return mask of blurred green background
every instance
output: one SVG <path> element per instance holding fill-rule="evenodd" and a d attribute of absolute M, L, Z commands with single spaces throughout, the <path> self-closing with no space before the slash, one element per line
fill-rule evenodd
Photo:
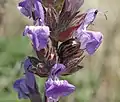
<path fill-rule="evenodd" d="M 104 36 L 104 39 L 102 44 L 100 47 L 93 56 L 88 56 L 83 60 L 82 64 L 84 64 L 84 69 L 83 69 L 76 73 L 70 76 L 64 78 L 67 79 L 76 86 L 76 90 L 74 93 L 67 97 L 63 98 L 63 102 L 116 102 L 120 102 L 120 33 L 120 18 L 119 20 L 120 14 L 120 0 L 85 0 L 85 2 L 81 9 L 82 12 L 90 8 L 98 8 L 101 12 L 105 12 L 107 16 L 107 20 L 105 19 L 104 14 L 100 13 L 98 15 L 93 25 L 90 26 L 89 29 L 102 32 Z M 32 48 L 31 48 L 29 40 L 25 37 L 22 37 L 22 32 L 24 29 L 25 25 L 27 25 L 31 23 L 32 22 L 25 17 L 24 16 L 23 17 L 17 9 L 17 2 L 20 0 L 0 0 L 0 102 L 29 102 L 29 99 L 28 101 L 24 100 L 19 100 L 17 97 L 17 93 L 13 90 L 12 85 L 15 80 L 21 76 L 23 76 L 23 71 L 21 67 L 21 63 L 27 55 L 29 55 L 33 54 Z M 41 91 L 43 91 L 43 84 L 44 80 L 39 78 L 38 79 L 38 83 Z"/>

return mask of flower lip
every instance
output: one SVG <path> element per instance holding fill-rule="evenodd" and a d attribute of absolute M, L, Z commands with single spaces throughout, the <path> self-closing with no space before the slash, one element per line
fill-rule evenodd
<path fill-rule="evenodd" d="M 52 97 L 53 99 L 57 99 L 59 97 L 66 96 L 70 94 L 75 90 L 75 85 L 74 87 L 71 83 L 70 85 L 66 80 L 57 80 L 53 81 L 51 83 L 47 82 L 45 83 L 47 84 L 52 84 L 50 85 L 49 86 L 46 90 L 46 96 L 48 97 Z"/>
<path fill-rule="evenodd" d="M 91 31 L 87 32 L 93 36 L 90 41 L 86 44 L 86 51 L 91 55 L 95 52 L 102 42 L 103 37 L 102 33 L 98 32 L 89 32 Z"/>
<path fill-rule="evenodd" d="M 98 32 L 90 31 L 80 30 L 82 31 L 77 34 L 79 36 L 77 37 L 81 43 L 81 49 L 85 49 L 89 55 L 95 54 L 94 53 L 100 45 L 102 42 L 103 37 L 102 33 Z"/>
<path fill-rule="evenodd" d="M 33 47 L 35 50 L 40 51 L 40 50 L 45 48 L 47 46 L 50 33 L 49 28 L 48 26 L 26 26 L 24 32 L 23 31 L 23 36 L 27 35 L 32 41 Z"/>

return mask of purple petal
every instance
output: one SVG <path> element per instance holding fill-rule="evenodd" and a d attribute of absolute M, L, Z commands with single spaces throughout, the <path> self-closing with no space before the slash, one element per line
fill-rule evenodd
<path fill-rule="evenodd" d="M 25 15 L 27 17 L 31 17 L 30 12 L 26 10 L 26 9 L 21 7 L 17 7 L 21 13 Z"/>
<path fill-rule="evenodd" d="M 37 0 L 35 3 L 35 14 L 37 18 L 38 16 L 41 20 L 41 23 L 44 23 L 44 12 L 41 2 L 38 1 L 40 0 Z"/>
<path fill-rule="evenodd" d="M 24 91 L 25 94 L 29 94 L 29 92 L 28 88 L 26 84 L 26 80 L 24 79 L 22 79 L 19 86 L 20 87 L 22 91 Z"/>
<path fill-rule="evenodd" d="M 100 45 L 102 41 L 103 36 L 102 33 L 98 32 L 90 31 L 86 31 L 83 30 L 79 32 L 78 30 L 78 36 L 77 37 L 81 43 L 81 49 L 86 49 L 87 53 L 91 55 L 95 52 Z"/>
<path fill-rule="evenodd" d="M 55 64 L 52 68 L 51 74 L 54 76 L 58 76 L 63 72 L 65 71 L 65 66 L 62 64 Z"/>
<path fill-rule="evenodd" d="M 48 97 L 52 97 L 53 99 L 57 99 L 59 97 L 66 96 L 70 94 L 75 90 L 75 85 L 74 87 L 71 83 L 70 85 L 66 80 L 57 80 L 53 81 L 54 82 L 50 85 L 52 86 L 48 86 L 50 87 L 46 89 L 46 96 Z M 45 83 L 48 84 L 48 82 Z"/>
<path fill-rule="evenodd" d="M 77 38 L 81 36 L 82 34 L 80 33 L 85 33 L 82 31 L 86 31 L 88 26 L 94 21 L 98 12 L 98 10 L 96 9 L 89 9 L 86 14 L 85 18 L 83 22 L 77 30 L 77 33 L 75 35 Z"/>
<path fill-rule="evenodd" d="M 89 9 L 86 14 L 86 16 L 84 20 L 83 27 L 84 30 L 94 21 L 98 12 L 98 10 L 96 9 Z"/>
<path fill-rule="evenodd" d="M 29 0 L 25 0 L 23 1 L 18 4 L 18 8 L 22 14 L 24 14 L 26 16 L 31 18 L 32 16 L 32 11 L 31 13 L 32 9 L 31 6 L 32 8 L 31 4 L 32 5 L 30 1 Z"/>
<path fill-rule="evenodd" d="M 88 53 L 88 54 L 92 55 L 97 49 L 100 45 L 102 41 L 103 36 L 102 33 L 98 32 L 87 31 L 87 34 L 91 35 L 91 38 L 86 45 L 86 50 Z"/>
<path fill-rule="evenodd" d="M 25 0 L 23 1 L 18 4 L 18 8 L 22 14 L 28 17 L 30 18 L 32 17 L 34 18 L 32 19 L 36 21 L 38 18 L 42 24 L 43 22 L 44 24 L 44 12 L 41 2 L 41 0 Z M 34 13 L 34 17 L 33 17 L 33 13 Z"/>
<path fill-rule="evenodd" d="M 36 84 L 34 74 L 28 71 L 29 70 L 27 69 L 32 67 L 32 65 L 29 59 L 26 59 L 24 62 L 24 66 L 25 74 L 26 82 L 27 86 L 28 86 L 33 89 L 35 90 L 35 82 Z"/>
<path fill-rule="evenodd" d="M 23 35 L 27 35 L 32 41 L 33 43 L 33 47 L 38 51 L 46 47 L 48 42 L 48 39 L 50 34 L 49 27 L 47 26 L 26 26 L 25 30 L 24 31 Z"/>
<path fill-rule="evenodd" d="M 14 84 L 13 85 L 14 89 L 18 92 L 18 96 L 20 99 L 23 98 L 28 98 L 29 91 L 26 85 L 25 79 L 23 78 L 21 79 L 16 80 Z"/>

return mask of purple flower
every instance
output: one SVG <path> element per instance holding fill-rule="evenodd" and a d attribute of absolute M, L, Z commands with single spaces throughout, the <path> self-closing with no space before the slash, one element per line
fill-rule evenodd
<path fill-rule="evenodd" d="M 39 23 L 44 23 L 44 11 L 41 3 L 40 0 L 25 0 L 23 1 L 18 4 L 18 9 L 19 9 L 21 13 L 30 18 L 32 17 L 34 21 L 39 20 Z"/>
<path fill-rule="evenodd" d="M 53 66 L 53 70 L 51 71 L 51 75 L 50 76 L 46 82 L 45 85 L 46 91 L 46 95 L 48 98 L 49 99 L 53 98 L 51 99 L 56 100 L 60 99 L 59 98 L 59 97 L 66 96 L 70 94 L 75 90 L 75 86 L 74 86 L 66 81 L 67 80 L 59 80 L 58 75 L 64 71 L 65 66 L 61 64 L 56 64 Z M 53 75 L 55 76 L 52 76 Z"/>
<path fill-rule="evenodd" d="M 24 32 L 23 33 L 24 37 L 26 34 L 32 41 L 33 46 L 35 50 L 40 51 L 42 49 L 43 49 L 47 46 L 48 40 L 50 34 L 49 27 L 47 26 L 26 26 Z"/>
<path fill-rule="evenodd" d="M 28 72 L 28 70 L 27 69 L 31 67 L 31 63 L 30 63 L 29 59 L 26 59 L 24 63 L 25 75 L 25 77 L 20 79 L 16 80 L 13 85 L 14 89 L 18 92 L 18 96 L 21 100 L 21 98 L 26 98 L 24 99 L 29 98 L 30 94 L 33 94 L 38 92 L 37 87 L 37 86 L 34 75 L 32 73 Z"/>
<path fill-rule="evenodd" d="M 84 21 L 81 25 L 77 30 L 76 34 L 75 35 L 77 38 L 81 43 L 81 49 L 85 49 L 87 52 L 87 53 L 91 55 L 94 54 L 94 53 L 100 45 L 102 41 L 103 36 L 102 33 L 98 32 L 90 31 L 87 30 L 87 28 L 94 20 L 98 12 L 99 11 L 95 9 L 91 9 L 87 11 Z"/>
<path fill-rule="evenodd" d="M 75 86 L 69 83 L 65 80 L 53 80 L 55 81 L 51 80 L 47 79 L 49 80 L 46 82 L 47 89 L 46 90 L 46 95 L 48 98 L 51 97 L 54 99 L 58 99 L 60 97 L 66 96 L 70 94 L 75 90 Z"/>

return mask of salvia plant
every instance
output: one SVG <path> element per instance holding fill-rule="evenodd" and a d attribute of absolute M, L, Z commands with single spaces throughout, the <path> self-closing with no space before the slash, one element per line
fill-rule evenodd
<path fill-rule="evenodd" d="M 32 20 L 33 21 L 33 25 L 27 25 L 24 30 L 23 32 L 23 36 L 27 36 L 31 41 L 31 44 L 36 54 L 36 57 L 31 56 L 27 56 L 23 63 L 25 72 L 24 77 L 19 79 L 15 81 L 13 86 L 16 91 L 17 91 L 19 99 L 24 98 L 24 99 L 28 98 L 33 102 L 58 102 L 60 99 L 60 97 L 66 96 L 70 94 L 74 91 L 75 91 L 75 86 L 71 84 L 66 80 L 62 80 L 61 81 L 60 76 L 72 75 L 71 74 L 76 72 L 80 69 L 84 67 L 80 65 L 80 63 L 86 55 L 90 55 L 94 54 L 97 49 L 100 45 L 102 41 L 103 35 L 99 32 L 98 32 L 87 30 L 88 27 L 94 20 L 99 11 L 96 9 L 90 9 L 84 13 L 81 13 L 79 10 L 82 5 L 84 1 L 85 0 L 24 0 L 20 2 L 19 1 L 18 7 L 19 11 L 25 16 Z M 47 78 L 47 79 L 44 85 L 45 86 L 44 93 L 44 99 L 42 99 L 41 94 L 39 91 L 36 80 L 35 79 L 35 75 L 39 76 L 41 78 Z"/>

